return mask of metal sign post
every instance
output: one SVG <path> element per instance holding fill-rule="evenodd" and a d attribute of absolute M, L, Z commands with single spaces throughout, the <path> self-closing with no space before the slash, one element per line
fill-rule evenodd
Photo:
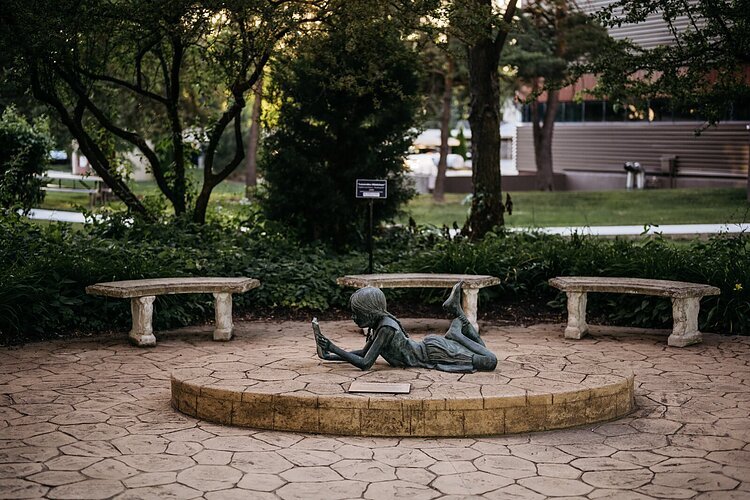
<path fill-rule="evenodd" d="M 369 202 L 369 220 L 368 243 L 369 264 L 367 273 L 372 275 L 373 269 L 373 203 L 375 199 L 387 199 L 387 180 L 357 179 L 355 189 L 356 198 L 361 199 L 367 199 Z"/>

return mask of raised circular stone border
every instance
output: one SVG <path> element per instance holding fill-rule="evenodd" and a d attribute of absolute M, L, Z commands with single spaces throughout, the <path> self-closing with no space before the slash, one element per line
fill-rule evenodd
<path fill-rule="evenodd" d="M 558 390 L 553 382 L 547 392 L 540 386 L 532 390 L 505 386 L 493 386 L 489 397 L 465 397 L 450 390 L 454 379 L 437 377 L 433 383 L 442 397 L 424 397 L 422 390 L 409 395 L 313 394 L 308 391 L 290 391 L 280 383 L 278 392 L 273 390 L 274 383 L 258 384 L 252 380 L 254 370 L 238 371 L 234 379 L 212 377 L 201 368 L 175 370 L 171 377 L 172 406 L 184 414 L 215 423 L 271 430 L 359 436 L 458 437 L 509 434 L 567 428 L 615 419 L 628 414 L 634 407 L 634 379 L 632 374 L 601 373 L 601 368 L 593 368 L 578 389 L 570 390 L 569 383 L 564 390 Z M 325 380 L 327 372 L 320 372 L 320 380 Z M 439 386 L 443 380 L 446 386 L 442 392 Z M 342 389 L 348 388 L 349 383 L 343 382 Z M 492 385 L 485 382 L 483 389 Z"/>

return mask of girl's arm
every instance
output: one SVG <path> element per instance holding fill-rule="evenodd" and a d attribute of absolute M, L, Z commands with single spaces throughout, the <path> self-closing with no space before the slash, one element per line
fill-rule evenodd
<path fill-rule="evenodd" d="M 320 333 L 319 345 L 323 343 L 324 350 L 336 355 L 339 359 L 346 361 L 363 370 L 369 369 L 374 363 L 390 336 L 392 332 L 382 331 L 381 330 L 389 327 L 381 327 L 375 336 L 374 340 L 369 343 L 359 352 L 364 351 L 364 355 L 359 354 L 357 351 L 349 352 L 340 348 L 331 342 Z"/>
<path fill-rule="evenodd" d="M 335 353 L 330 352 L 330 340 L 323 335 L 320 330 L 317 318 L 313 318 L 312 327 L 315 335 L 316 345 L 318 356 L 322 359 L 330 361 L 347 361 Z M 372 344 L 373 340 L 368 340 L 363 348 L 358 350 L 352 351 L 351 353 L 364 358 L 366 352 L 368 351 Z"/>

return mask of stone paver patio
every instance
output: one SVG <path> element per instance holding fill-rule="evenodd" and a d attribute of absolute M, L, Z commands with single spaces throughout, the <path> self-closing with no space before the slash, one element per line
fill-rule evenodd
<path fill-rule="evenodd" d="M 222 426 L 184 416 L 170 407 L 170 373 L 204 356 L 263 351 L 269 376 L 286 369 L 281 353 L 273 354 L 279 339 L 315 350 L 308 322 L 255 322 L 236 324 L 236 339 L 228 343 L 215 343 L 205 336 L 210 326 L 160 334 L 158 347 L 146 350 L 128 345 L 126 336 L 33 344 L 0 352 L 0 498 L 204 498 L 208 499 L 385 498 L 549 498 L 750 498 L 750 339 L 706 334 L 703 344 L 680 349 L 666 347 L 664 336 L 631 328 L 591 327 L 592 337 L 577 341 L 562 339 L 563 325 L 539 325 L 523 329 L 483 323 L 483 337 L 503 347 L 497 354 L 500 360 L 529 351 L 553 373 L 561 357 L 571 362 L 599 365 L 610 370 L 631 370 L 635 375 L 636 411 L 619 420 L 564 430 L 482 438 L 382 438 L 326 436 Z M 349 347 L 362 342 L 351 322 L 324 322 L 323 332 L 350 336 Z M 404 326 L 417 335 L 426 331 L 444 332 L 444 322 L 407 320 Z M 373 370 L 390 370 L 379 361 Z"/>

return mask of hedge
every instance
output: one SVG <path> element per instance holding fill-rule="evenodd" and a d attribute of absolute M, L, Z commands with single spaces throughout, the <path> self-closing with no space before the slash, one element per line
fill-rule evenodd
<path fill-rule="evenodd" d="M 246 276 L 260 279 L 261 288 L 235 296 L 235 312 L 290 310 L 313 312 L 346 307 L 349 291 L 334 283 L 339 275 L 364 272 L 368 256 L 362 251 L 336 252 L 324 245 L 302 244 L 259 219 L 245 225 L 213 223 L 201 226 L 174 223 L 148 224 L 117 217 L 79 230 L 59 222 L 40 227 L 8 212 L 0 216 L 0 341 L 6 343 L 115 329 L 128 330 L 130 323 L 129 301 L 88 296 L 83 289 L 89 284 L 105 281 L 173 276 Z M 475 243 L 424 228 L 415 231 L 395 228 L 376 238 L 376 272 L 444 272 L 489 274 L 502 278 L 502 285 L 482 290 L 483 302 L 542 303 L 557 311 L 564 311 L 564 295 L 546 285 L 549 277 L 567 275 L 629 276 L 690 281 L 714 285 L 722 289 L 722 295 L 703 299 L 699 322 L 701 330 L 732 334 L 750 334 L 750 236 L 723 236 L 677 244 L 654 236 L 635 240 L 609 240 L 578 236 L 570 238 L 529 233 L 497 233 Z M 589 311 L 614 323 L 663 328 L 672 320 L 669 300 L 653 297 L 591 294 Z M 157 297 L 155 328 L 164 329 L 189 324 L 209 318 L 214 313 L 210 294 Z"/>

